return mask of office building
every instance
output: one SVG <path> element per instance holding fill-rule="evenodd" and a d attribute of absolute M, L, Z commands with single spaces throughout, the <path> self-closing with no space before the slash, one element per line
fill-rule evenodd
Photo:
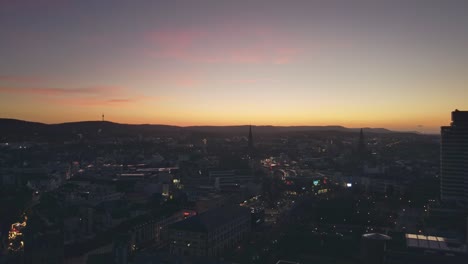
<path fill-rule="evenodd" d="M 441 199 L 445 202 L 454 202 L 464 206 L 468 206 L 468 111 L 462 111 L 456 110 L 452 112 L 452 121 L 450 126 L 443 126 L 441 129 L 441 161 L 440 165 L 441 179 Z"/>

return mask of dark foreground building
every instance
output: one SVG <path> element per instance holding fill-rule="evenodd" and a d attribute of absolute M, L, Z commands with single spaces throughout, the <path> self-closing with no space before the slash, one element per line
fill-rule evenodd
<path fill-rule="evenodd" d="M 248 208 L 237 206 L 228 206 L 214 209 L 203 213 L 180 222 L 176 223 L 169 227 L 170 241 L 171 241 L 170 250 L 171 254 L 187 256 L 220 256 L 228 249 L 233 247 L 238 243 L 247 237 L 251 226 L 250 211 Z"/>
<path fill-rule="evenodd" d="M 466 207 L 468 204 L 468 111 L 462 111 L 456 110 L 452 112 L 452 122 L 450 126 L 443 126 L 441 129 L 441 162 L 440 166 L 441 178 L 441 199 L 445 202 L 455 202 Z"/>
<path fill-rule="evenodd" d="M 442 237 L 421 235 L 419 234 L 400 234 L 402 233 L 392 236 L 392 240 L 389 244 L 385 253 L 385 259 L 384 264 L 438 264 L 442 263 L 459 264 L 465 264 L 468 257 L 467 247 L 464 241 Z"/>
<path fill-rule="evenodd" d="M 29 220 L 25 231 L 24 252 L 24 264 L 59 264 L 64 262 L 64 245 L 63 226 L 55 222 L 55 223 L 42 218 L 38 215 L 32 215 Z"/>

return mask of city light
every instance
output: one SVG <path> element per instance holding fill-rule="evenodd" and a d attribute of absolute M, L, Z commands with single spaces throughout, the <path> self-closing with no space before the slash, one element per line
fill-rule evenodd
<path fill-rule="evenodd" d="M 15 252 L 22 251 L 24 247 L 23 235 L 22 231 L 26 226 L 27 217 L 25 215 L 24 220 L 24 221 L 20 223 L 16 223 L 12 224 L 9 232 L 8 239 L 9 244 L 8 249 L 11 251 Z"/>
<path fill-rule="evenodd" d="M 42 1 L 0 0 L 0 215 L 0 263 L 144 263 L 279 263 L 465 263 L 468 255 L 468 162 L 468 109 L 468 71 L 468 1 L 442 1 L 218 1 Z"/>

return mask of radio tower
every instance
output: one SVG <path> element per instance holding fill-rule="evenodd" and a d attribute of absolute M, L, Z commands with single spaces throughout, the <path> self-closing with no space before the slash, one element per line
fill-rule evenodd
<path fill-rule="evenodd" d="M 104 122 L 104 114 L 102 114 L 102 122 Z"/>

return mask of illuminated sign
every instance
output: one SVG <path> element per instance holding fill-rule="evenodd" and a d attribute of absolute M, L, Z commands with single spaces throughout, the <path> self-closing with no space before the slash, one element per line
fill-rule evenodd
<path fill-rule="evenodd" d="M 352 183 L 346 183 L 346 187 L 349 187 L 347 188 L 352 187 Z"/>
<path fill-rule="evenodd" d="M 314 180 L 313 183 L 314 186 L 317 186 L 319 184 L 319 180 Z"/>

